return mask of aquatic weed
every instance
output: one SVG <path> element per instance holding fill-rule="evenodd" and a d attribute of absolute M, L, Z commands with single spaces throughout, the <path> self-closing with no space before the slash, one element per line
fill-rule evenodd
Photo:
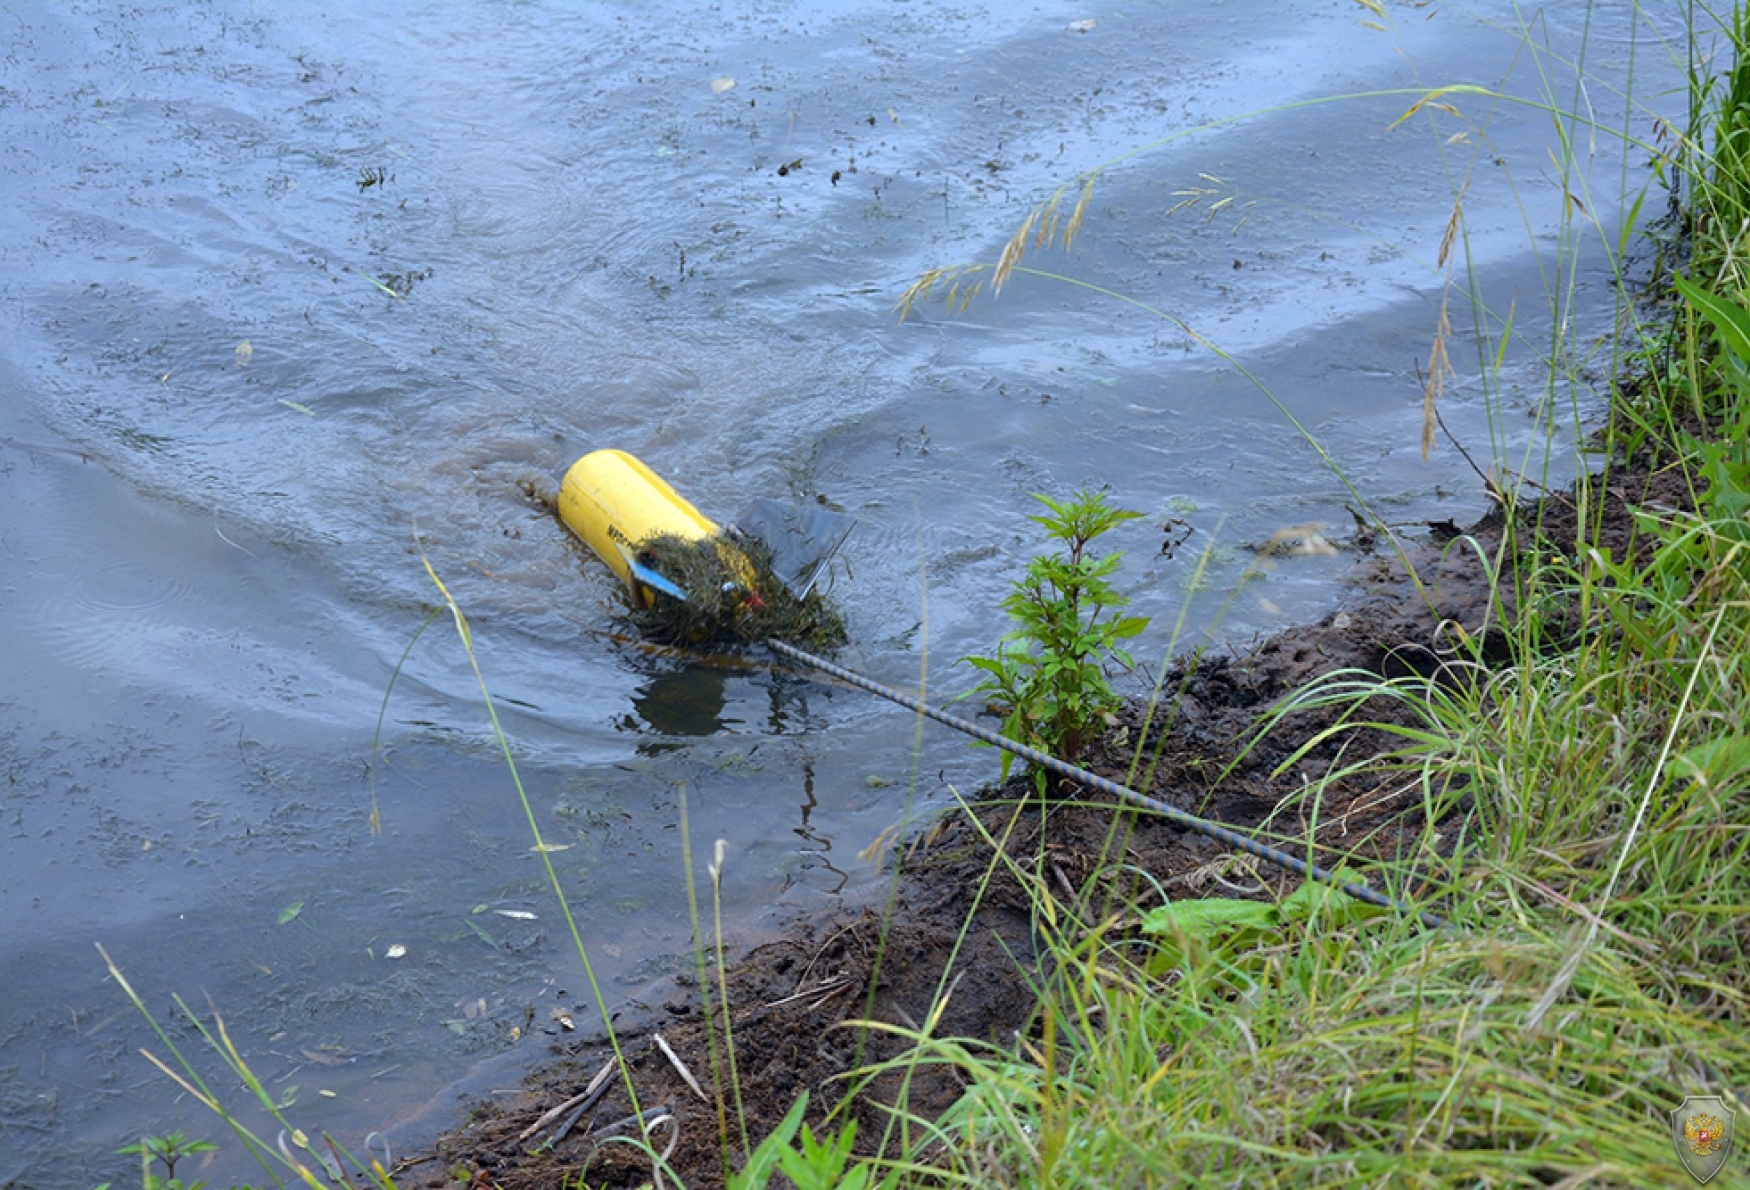
<path fill-rule="evenodd" d="M 843 646 L 849 638 L 843 619 L 824 597 L 814 591 L 799 600 L 773 573 L 768 550 L 759 541 L 744 537 L 732 542 L 714 536 L 696 540 L 661 534 L 642 542 L 637 553 L 639 561 L 675 583 L 685 594 L 684 600 L 654 592 L 651 603 L 631 609 L 630 618 L 646 638 L 665 643 L 699 645 L 755 644 L 766 639 L 780 639 L 809 649 L 828 650 Z"/>

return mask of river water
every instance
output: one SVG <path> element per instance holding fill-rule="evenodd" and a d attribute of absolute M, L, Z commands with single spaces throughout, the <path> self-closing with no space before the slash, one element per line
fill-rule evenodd
<path fill-rule="evenodd" d="M 876 678 L 948 697 L 972 684 L 953 658 L 993 644 L 1000 599 L 1029 551 L 1030 494 L 1099 485 L 1146 516 L 1113 536 L 1128 556 L 1119 584 L 1157 624 L 1137 645 L 1153 665 L 1178 644 L 1238 642 L 1328 612 L 1356 558 L 1341 548 L 1259 558 L 1273 535 L 1344 543 L 1358 502 L 1406 526 L 1482 513 L 1481 483 L 1449 443 L 1421 457 L 1421 384 L 1449 276 L 1454 281 L 1446 420 L 1473 456 L 1559 478 L 1572 471 L 1573 422 L 1596 410 L 1617 300 L 1606 255 L 1648 173 L 1657 117 L 1682 114 L 1676 5 L 1387 7 L 1385 27 L 1360 3 L 883 3 L 61 4 L 0 4 L 0 823 L 0 1186 L 86 1187 L 136 1169 L 112 1152 L 147 1131 L 223 1131 L 137 1053 L 165 1050 L 104 971 L 101 942 L 162 1021 L 214 1006 L 294 1122 L 352 1143 L 434 1104 L 441 1118 L 469 1070 L 543 1053 L 556 1006 L 591 1015 L 588 990 L 452 623 L 441 617 L 411 645 L 437 599 L 421 551 L 465 609 L 537 820 L 612 1008 L 635 1012 L 688 954 L 680 791 L 701 868 L 722 838 L 730 935 L 757 939 L 793 913 L 870 893 L 876 869 L 858 855 L 888 829 L 994 774 L 995 758 L 876 701 L 750 667 L 690 665 L 625 640 L 614 584 L 517 485 L 605 445 L 633 451 L 719 519 L 758 495 L 831 502 L 859 519 L 831 585 L 854 638 L 843 659 Z M 927 268 L 993 260 L 1031 207 L 1093 165 L 1171 137 L 1101 176 L 1072 252 L 1034 248 L 1005 292 L 949 313 L 939 301 L 899 322 L 896 299 Z M 1477 83 L 1515 98 L 1456 97 L 1393 128 L 1413 87 Z M 184 1026 L 170 1028 L 232 1104 L 243 1098 Z M 1465 232 L 1444 268 L 1439 251 L 1461 186 Z M 201 1177 L 250 1177 L 234 1142 Z M 1552 307 L 1566 337 L 1552 384 Z M 1330 452 L 1349 491 L 1286 415 Z"/>

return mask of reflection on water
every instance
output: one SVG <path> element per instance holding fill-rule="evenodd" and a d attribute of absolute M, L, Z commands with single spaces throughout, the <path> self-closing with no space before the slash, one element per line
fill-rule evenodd
<path fill-rule="evenodd" d="M 1538 78 L 1565 76 L 1589 20 L 1587 111 L 1644 139 L 1653 113 L 1621 102 L 1632 62 L 1638 102 L 1676 93 L 1647 33 L 1679 28 L 1664 9 L 1545 11 L 1527 40 L 1509 3 L 1467 0 L 1373 31 L 1341 9 L 1254 3 L 1114 9 L 1080 32 L 1051 4 L 791 4 L 352 5 L 344 24 L 299 5 L 22 5 L 0 19 L 0 606 L 9 632 L 0 674 L 0 1120 L 0 1185 L 90 1185 L 129 1176 L 113 1150 L 147 1130 L 217 1132 L 136 1055 L 154 1040 L 105 980 L 91 943 L 102 940 L 155 1008 L 213 1000 L 303 1126 L 352 1138 L 420 1110 L 488 1055 L 535 1060 L 542 1035 L 518 1030 L 580 976 L 544 872 L 550 858 L 616 1009 L 634 1012 L 689 945 L 676 786 L 685 781 L 696 871 L 727 840 L 726 910 L 739 937 L 873 883 L 863 852 L 899 822 L 912 769 L 970 790 L 995 760 L 931 730 L 914 757 L 912 724 L 875 700 L 763 668 L 657 659 L 615 636 L 617 585 L 518 484 L 604 446 L 632 450 L 719 520 L 758 497 L 827 501 L 858 519 L 835 590 L 854 642 L 842 659 L 877 679 L 947 697 L 972 683 L 952 662 L 1001 632 L 994 610 L 1031 547 L 1029 493 L 1098 485 L 1149 517 L 1124 529 L 1122 586 L 1165 625 L 1185 607 L 1191 641 L 1242 639 L 1326 609 L 1352 555 L 1282 557 L 1241 588 L 1257 544 L 1289 525 L 1348 526 L 1353 499 L 1270 400 L 1181 329 L 1091 291 L 1020 276 L 996 299 L 894 319 L 897 295 L 927 267 L 994 258 L 1031 204 L 1113 154 L 1206 126 L 1101 178 L 1074 254 L 1031 251 L 1028 262 L 1158 306 L 1231 354 L 1313 433 L 1386 520 L 1467 520 L 1483 500 L 1456 451 L 1420 458 L 1418 377 L 1448 278 L 1435 262 L 1458 187 L 1481 298 L 1524 337 L 1488 375 L 1474 367 L 1448 384 L 1444 418 L 1471 449 L 1560 477 L 1564 418 L 1593 399 L 1581 380 L 1545 383 L 1553 246 L 1613 242 L 1626 205 L 1608 135 L 1579 170 L 1604 235 L 1577 236 L 1543 177 L 1553 136 Z M 422 557 L 460 601 L 548 853 L 539 854 L 450 621 L 415 636 L 437 598 Z M 1413 86 L 1473 81 L 1532 98 L 1391 127 Z M 1609 271 L 1583 255 L 1573 269 L 1577 341 L 1611 321 Z M 234 1152 L 199 1177 L 258 1177 Z M 1451 356 L 1493 359 L 1462 324 Z M 1175 555 L 1159 549 L 1168 518 L 1193 534 Z M 370 833 L 372 760 L 384 832 Z"/>
<path fill-rule="evenodd" d="M 807 843 L 807 853 L 812 854 L 821 866 L 835 877 L 836 881 L 824 890 L 830 894 L 836 894 L 842 891 L 850 879 L 850 875 L 834 865 L 828 857 L 833 849 L 832 840 L 815 829 L 810 820 L 812 812 L 818 809 L 819 804 L 815 796 L 813 766 L 805 761 L 802 766 L 804 801 L 801 807 L 801 824 L 795 828 L 795 834 Z"/>
<path fill-rule="evenodd" d="M 728 675 L 724 670 L 709 666 L 685 666 L 653 675 L 632 699 L 633 716 L 622 717 L 628 730 L 649 730 L 661 737 L 700 737 L 713 735 L 724 729 L 725 686 Z M 640 743 L 639 748 L 644 755 L 686 747 L 680 739 L 663 742 Z"/>

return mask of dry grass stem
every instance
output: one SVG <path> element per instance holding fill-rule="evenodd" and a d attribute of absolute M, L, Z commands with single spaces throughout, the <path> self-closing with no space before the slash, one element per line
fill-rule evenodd
<path fill-rule="evenodd" d="M 1437 268 L 1445 268 L 1458 235 L 1463 215 L 1463 199 L 1469 185 L 1468 177 L 1454 201 L 1437 254 Z"/>
<path fill-rule="evenodd" d="M 1163 887 L 1170 887 L 1176 884 L 1183 884 L 1194 890 L 1200 890 L 1211 881 L 1224 877 L 1232 869 L 1255 880 L 1259 860 L 1247 853 L 1223 853 L 1207 863 L 1170 878 L 1163 882 Z"/>
<path fill-rule="evenodd" d="M 1060 188 L 1047 200 L 1028 213 L 1017 230 L 1005 243 L 994 266 L 981 264 L 932 269 L 924 273 L 903 292 L 895 307 L 903 322 L 918 303 L 927 303 L 939 287 L 947 286 L 945 306 L 949 314 L 965 310 L 984 288 L 984 279 L 967 282 L 969 278 L 989 271 L 992 293 L 999 293 L 1023 259 L 1029 247 L 1042 248 L 1055 243 L 1066 251 L 1071 248 L 1086 216 L 1099 170 L 1083 178 L 1074 204 L 1066 217 L 1062 212 L 1062 204 L 1070 187 Z"/>
<path fill-rule="evenodd" d="M 701 1101 L 710 1104 L 711 1100 L 690 1070 L 675 1052 L 661 1034 L 657 1033 L 652 1036 L 656 1044 L 687 1085 Z"/>
<path fill-rule="evenodd" d="M 150 1062 L 179 1085 L 186 1092 L 208 1109 L 217 1113 L 220 1109 L 213 1099 L 196 1088 L 180 1074 L 172 1069 L 148 1049 L 141 1048 L 139 1052 Z"/>
<path fill-rule="evenodd" d="M 1422 457 L 1426 460 L 1430 455 L 1435 443 L 1436 430 L 1438 426 L 1438 403 L 1447 377 L 1456 374 L 1447 356 L 1447 341 L 1451 333 L 1448 311 L 1448 304 L 1451 288 L 1450 281 L 1442 295 L 1434 340 L 1430 352 L 1423 393 L 1421 447 Z"/>
<path fill-rule="evenodd" d="M 560 1117 L 563 1113 L 584 1103 L 597 1093 L 611 1076 L 616 1068 L 617 1060 L 611 1057 L 591 1080 L 583 1091 L 546 1112 L 518 1136 L 518 1142 L 527 1140 L 547 1125 Z"/>

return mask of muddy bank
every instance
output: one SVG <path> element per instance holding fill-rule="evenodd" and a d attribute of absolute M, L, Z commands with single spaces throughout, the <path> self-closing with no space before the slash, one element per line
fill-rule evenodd
<path fill-rule="evenodd" d="M 882 1107 L 902 1095 L 897 1074 L 854 1084 L 846 1074 L 904 1052 L 901 1038 L 844 1024 L 866 1018 L 914 1029 L 948 991 L 936 1032 L 1008 1046 L 1031 1028 L 1035 1001 L 1029 986 L 1044 956 L 1026 888 L 993 861 L 988 837 L 1000 838 L 1021 867 L 1092 919 L 1090 903 L 1125 897 L 1149 879 L 1175 896 L 1268 894 L 1285 886 L 1285 874 L 1235 864 L 1220 844 L 1064 786 L 1049 813 L 1015 807 L 1029 789 L 1019 776 L 969 814 L 951 808 L 893 854 L 899 871 L 894 910 L 886 921 L 880 905 L 800 918 L 780 937 L 735 957 L 729 979 L 740 1108 L 755 1141 L 773 1129 L 804 1090 L 815 1123 L 851 1093 L 844 1110 L 859 1122 L 859 1148 L 872 1152 L 890 1119 Z M 1306 832 L 1298 795 L 1341 756 L 1345 765 L 1390 741 L 1379 732 L 1319 744 L 1287 772 L 1277 768 L 1333 720 L 1333 710 L 1297 711 L 1247 751 L 1256 725 L 1283 697 L 1323 674 L 1349 668 L 1387 675 L 1432 674 L 1452 652 L 1456 631 L 1494 633 L 1513 606 L 1513 591 L 1490 582 L 1485 560 L 1535 549 L 1546 556 L 1569 553 L 1581 515 L 1603 526 L 1596 539 L 1620 558 L 1638 549 L 1631 507 L 1691 507 L 1691 494 L 1680 476 L 1644 466 L 1619 468 L 1584 495 L 1571 491 L 1471 527 L 1425 525 L 1399 552 L 1376 540 L 1342 611 L 1234 652 L 1183 658 L 1162 684 L 1175 697 L 1146 731 L 1141 707 L 1131 706 L 1088 767 L 1124 782 L 1140 739 L 1146 760 L 1131 784 L 1181 808 L 1237 827 Z M 577 1116 L 577 1098 L 612 1055 L 600 1037 L 561 1047 L 518 1093 L 480 1104 L 467 1125 L 404 1164 L 404 1185 L 450 1185 L 461 1169 L 507 1190 L 553 1186 L 587 1168 L 590 1186 L 637 1186 L 649 1180 L 649 1162 L 627 1145 L 602 1145 L 603 1131 L 635 1111 L 617 1077 Z M 679 1121 L 671 1163 L 690 1188 L 722 1185 L 717 1109 L 691 1090 L 660 1047 L 657 1033 L 709 1089 L 712 1051 L 694 981 L 682 978 L 655 1019 L 621 1035 L 642 1110 L 666 1106 Z M 1420 798 L 1402 783 L 1348 775 L 1328 784 L 1319 813 L 1320 862 L 1388 855 L 1421 831 Z M 903 1094 L 911 1112 L 928 1119 L 952 1105 L 964 1086 L 946 1066 L 912 1070 Z M 1404 717 L 1403 707 L 1377 699 L 1369 718 Z"/>

